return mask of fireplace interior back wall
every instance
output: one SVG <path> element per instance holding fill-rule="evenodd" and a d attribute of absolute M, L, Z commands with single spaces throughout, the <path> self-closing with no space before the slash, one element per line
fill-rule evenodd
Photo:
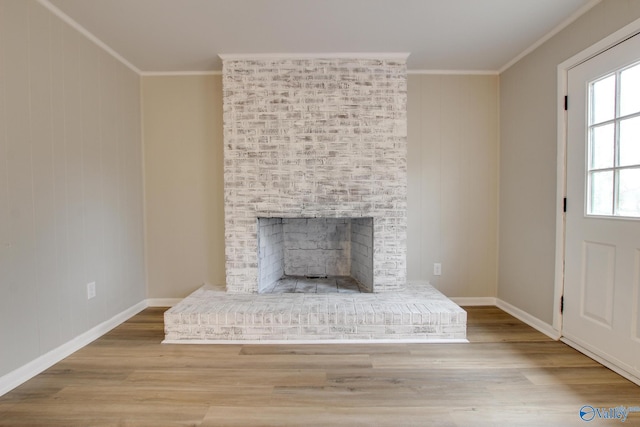
<path fill-rule="evenodd" d="M 339 277 L 348 276 L 356 280 L 361 289 L 371 292 L 373 287 L 373 218 L 258 218 L 258 263 L 259 293 L 269 292 L 277 281 L 288 276 L 312 278 Z"/>

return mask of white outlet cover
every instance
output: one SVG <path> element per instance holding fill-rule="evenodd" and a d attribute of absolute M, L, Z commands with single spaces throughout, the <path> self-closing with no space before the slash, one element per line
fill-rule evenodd
<path fill-rule="evenodd" d="M 95 297 L 96 295 L 96 283 L 94 282 L 92 282 L 87 284 L 87 299 L 91 299 Z"/>
<path fill-rule="evenodd" d="M 441 263 L 434 263 L 434 275 L 438 276 L 441 275 Z"/>

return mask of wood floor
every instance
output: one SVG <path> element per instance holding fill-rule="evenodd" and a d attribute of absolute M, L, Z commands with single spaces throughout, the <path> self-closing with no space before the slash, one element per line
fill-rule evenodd
<path fill-rule="evenodd" d="M 553 341 L 498 309 L 491 307 L 468 307 L 468 344 L 300 345 L 163 345 L 163 309 L 147 309 L 101 338 L 9 393 L 0 398 L 0 426 L 262 426 L 266 425 L 321 426 L 584 426 L 578 413 L 583 404 L 597 407 L 640 406 L 640 388 L 562 343 Z M 640 413 L 631 413 L 624 426 L 640 426 Z M 595 419 L 590 425 L 617 425 L 619 421 Z"/>

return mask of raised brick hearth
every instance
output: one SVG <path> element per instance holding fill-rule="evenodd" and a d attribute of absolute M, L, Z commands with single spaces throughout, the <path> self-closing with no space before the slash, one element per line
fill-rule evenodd
<path fill-rule="evenodd" d="M 183 343 L 286 342 L 457 342 L 466 341 L 466 312 L 429 285 L 408 285 L 401 291 L 393 293 L 325 294 L 297 293 L 275 294 L 232 294 L 225 291 L 224 287 L 204 286 L 165 313 L 166 343 Z"/>

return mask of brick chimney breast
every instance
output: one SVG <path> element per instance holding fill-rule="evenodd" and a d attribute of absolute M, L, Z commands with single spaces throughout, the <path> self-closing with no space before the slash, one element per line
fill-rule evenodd
<path fill-rule="evenodd" d="M 407 91 L 406 54 L 336 55 L 332 57 L 314 55 L 223 55 L 224 165 L 226 286 L 229 293 L 258 293 L 258 218 L 373 218 L 373 292 L 388 292 L 402 289 L 406 281 L 407 175 L 406 143 L 407 137 Z"/>

